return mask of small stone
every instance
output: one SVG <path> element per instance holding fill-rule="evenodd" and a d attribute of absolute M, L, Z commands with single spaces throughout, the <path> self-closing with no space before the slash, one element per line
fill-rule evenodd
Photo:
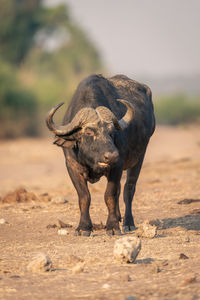
<path fill-rule="evenodd" d="M 27 270 L 33 272 L 33 273 L 44 272 L 49 271 L 52 267 L 52 263 L 49 257 L 49 256 L 46 255 L 42 253 L 38 253 L 33 259 L 27 266 Z"/>
<path fill-rule="evenodd" d="M 49 224 L 45 227 L 48 229 L 55 228 L 57 228 L 57 225 L 55 224 Z"/>
<path fill-rule="evenodd" d="M 111 287 L 111 285 L 106 283 L 107 284 L 103 284 L 102 288 L 107 289 Z"/>
<path fill-rule="evenodd" d="M 190 258 L 183 253 L 181 253 L 179 257 L 179 259 L 185 259 L 183 260 L 188 259 Z"/>
<path fill-rule="evenodd" d="M 190 241 L 190 237 L 188 236 L 185 237 L 185 242 L 189 243 Z"/>
<path fill-rule="evenodd" d="M 122 262 L 129 263 L 133 263 L 135 260 L 141 249 L 141 241 L 139 238 L 135 237 L 124 237 L 120 239 L 119 239 L 115 242 L 113 254 L 114 254 L 114 257 Z"/>
<path fill-rule="evenodd" d="M 151 225 L 149 221 L 147 220 L 145 220 L 139 227 L 136 233 L 138 237 L 149 238 L 154 238 L 157 234 L 157 227 L 155 225 Z"/>
<path fill-rule="evenodd" d="M 4 218 L 0 218 L 0 225 L 3 224 L 8 224 L 8 223 Z"/>
<path fill-rule="evenodd" d="M 128 296 L 124 299 L 127 300 L 136 300 L 138 299 L 133 296 Z"/>
<path fill-rule="evenodd" d="M 77 264 L 72 268 L 72 273 L 75 274 L 76 274 L 80 273 L 84 271 L 85 262 L 81 262 Z"/>
<path fill-rule="evenodd" d="M 30 207 L 32 208 L 30 209 L 34 209 L 32 210 L 37 209 L 41 209 L 43 208 L 39 205 L 34 205 Z M 30 211 L 27 209 L 23 209 L 23 211 Z"/>
<path fill-rule="evenodd" d="M 70 233 L 65 229 L 59 229 L 58 232 L 59 235 L 67 235 Z"/>
<path fill-rule="evenodd" d="M 129 275 L 129 274 L 124 273 L 123 275 L 123 272 L 120 276 L 120 281 L 124 282 L 128 282 L 132 280 L 131 279 Z"/>
<path fill-rule="evenodd" d="M 57 195 L 57 196 L 52 197 L 51 202 L 57 204 L 64 204 L 68 202 L 65 198 L 65 197 L 61 195 Z"/>
<path fill-rule="evenodd" d="M 44 193 L 39 195 L 41 196 L 40 197 L 41 201 L 47 202 L 51 201 L 51 198 L 49 194 L 48 193 Z"/>

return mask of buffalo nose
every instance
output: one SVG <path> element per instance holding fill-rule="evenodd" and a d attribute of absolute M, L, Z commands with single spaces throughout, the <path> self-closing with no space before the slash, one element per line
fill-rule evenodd
<path fill-rule="evenodd" d="M 105 152 L 104 154 L 104 158 L 105 162 L 115 163 L 118 159 L 119 155 L 117 151 L 113 151 L 115 152 Z"/>

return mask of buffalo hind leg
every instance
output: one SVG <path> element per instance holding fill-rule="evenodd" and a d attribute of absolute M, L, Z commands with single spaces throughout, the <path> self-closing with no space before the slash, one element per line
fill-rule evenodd
<path fill-rule="evenodd" d="M 127 177 L 126 182 L 124 188 L 124 192 L 123 194 L 125 206 L 125 215 L 123 221 L 123 230 L 124 232 L 128 232 L 136 229 L 132 213 L 132 202 L 135 192 L 136 184 L 139 176 L 143 161 L 144 157 L 144 155 L 143 155 L 136 165 L 132 168 L 127 170 Z"/>
<path fill-rule="evenodd" d="M 90 236 L 92 229 L 92 224 L 89 212 L 90 203 L 91 201 L 91 197 L 88 189 L 87 182 L 82 175 L 78 172 L 79 168 L 72 168 L 69 166 L 67 166 L 70 177 L 77 192 L 79 200 L 80 216 L 80 221 L 78 226 L 75 231 L 75 235 Z"/>
<path fill-rule="evenodd" d="M 114 174 L 114 172 L 108 176 L 108 181 L 106 190 L 105 195 L 105 202 L 107 206 L 108 210 L 108 216 L 106 224 L 106 230 L 108 235 L 119 234 L 121 234 L 119 223 L 121 220 L 121 216 L 119 206 L 120 185 L 120 181 L 122 172 L 120 170 L 120 174 Z"/>

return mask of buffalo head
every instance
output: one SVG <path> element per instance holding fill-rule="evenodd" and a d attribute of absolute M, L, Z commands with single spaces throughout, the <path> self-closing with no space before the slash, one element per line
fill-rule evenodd
<path fill-rule="evenodd" d="M 62 126 L 57 126 L 53 121 L 53 117 L 56 111 L 64 103 L 61 103 L 51 109 L 47 116 L 46 121 L 47 126 L 59 139 L 59 145 L 65 147 L 71 147 L 72 144 L 78 148 L 78 160 L 84 165 L 89 167 L 94 170 L 105 169 L 117 162 L 119 158 L 118 150 L 115 145 L 114 138 L 116 130 L 124 130 L 127 128 L 133 117 L 133 106 L 125 100 L 120 100 L 119 101 L 127 107 L 127 112 L 121 120 L 118 120 L 114 114 L 107 108 L 103 106 L 100 106 L 95 109 L 90 107 L 84 108 L 78 111 L 70 123 Z"/>

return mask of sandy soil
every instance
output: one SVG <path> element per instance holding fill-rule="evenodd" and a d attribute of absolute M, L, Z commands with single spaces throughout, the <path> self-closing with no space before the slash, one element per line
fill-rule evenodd
<path fill-rule="evenodd" d="M 158 234 L 154 239 L 142 238 L 142 249 L 134 264 L 122 264 L 116 261 L 113 256 L 113 248 L 115 241 L 123 236 L 108 237 L 103 229 L 94 231 L 91 237 L 74 237 L 73 233 L 79 220 L 79 212 L 76 193 L 70 181 L 66 171 L 62 151 L 51 143 L 52 139 L 23 139 L 15 141 L 0 141 L 0 217 L 6 220 L 6 224 L 0 224 L 0 299 L 118 299 L 122 300 L 131 295 L 138 299 L 185 299 L 190 300 L 200 299 L 200 149 L 200 127 L 195 127 L 158 127 L 149 145 L 146 157 L 138 183 L 134 203 L 134 215 L 137 226 L 146 220 L 158 219 L 162 221 L 162 225 L 158 230 Z M 103 192 L 105 188 L 105 178 L 99 182 L 89 187 L 92 195 L 91 215 L 94 224 L 105 224 L 107 212 L 103 197 Z M 2 199 L 7 192 L 13 191 L 20 186 L 26 188 L 28 192 L 32 192 L 39 198 L 41 194 L 48 193 L 50 198 L 57 196 L 64 196 L 66 203 L 54 203 L 50 201 L 33 201 L 18 203 L 14 202 L 2 203 Z M 52 259 L 54 269 L 50 272 L 32 273 L 26 267 L 36 253 L 45 253 Z M 58 219 L 73 226 L 67 229 L 68 235 L 58 235 L 58 227 L 52 228 L 48 225 L 58 224 Z M 84 270 L 78 273 L 72 271 L 77 262 L 77 256 L 84 262 Z M 120 197 L 120 206 L 122 214 L 124 210 L 122 197 Z M 180 254 L 186 255 L 188 259 L 181 259 Z"/>

